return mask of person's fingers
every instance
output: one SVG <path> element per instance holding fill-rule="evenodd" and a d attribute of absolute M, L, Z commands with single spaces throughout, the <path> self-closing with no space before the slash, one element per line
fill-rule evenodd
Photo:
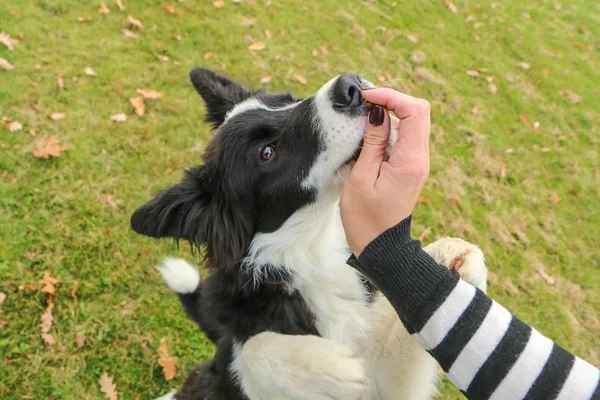
<path fill-rule="evenodd" d="M 400 119 L 397 142 L 393 145 L 389 161 L 392 166 L 400 164 L 400 159 L 406 157 L 406 153 L 415 156 L 421 155 L 427 157 L 429 150 L 430 116 L 430 106 L 428 102 L 387 88 L 380 88 L 361 92 L 362 96 L 368 101 L 374 104 L 379 104 L 393 111 L 396 116 Z"/>
<path fill-rule="evenodd" d="M 351 179 L 356 180 L 364 184 L 370 185 L 374 185 L 379 173 L 380 168 L 384 158 L 390 132 L 390 119 L 386 110 L 382 106 L 374 105 L 369 113 L 365 136 L 360 154 L 351 174 Z"/>

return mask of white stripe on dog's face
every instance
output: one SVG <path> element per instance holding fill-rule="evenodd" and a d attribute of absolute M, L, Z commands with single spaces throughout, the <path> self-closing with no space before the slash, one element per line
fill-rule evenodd
<path fill-rule="evenodd" d="M 301 184 L 303 188 L 313 188 L 320 189 L 329 182 L 336 173 L 352 156 L 356 151 L 364 135 L 367 119 L 367 113 L 365 109 L 360 113 L 346 113 L 335 108 L 332 99 L 332 92 L 335 84 L 339 77 L 335 77 L 324 85 L 314 96 L 314 107 L 315 111 L 314 122 L 318 129 L 324 149 L 319 155 L 311 169 L 307 178 L 303 180 Z M 367 81 L 363 81 L 366 86 L 373 86 Z"/>
<path fill-rule="evenodd" d="M 251 110 L 279 111 L 285 110 L 296 107 L 300 102 L 290 104 L 280 107 L 270 107 L 265 104 L 259 99 L 255 97 L 252 97 L 238 104 L 230 111 L 227 114 L 224 122 L 226 122 L 230 119 L 235 116 Z"/>

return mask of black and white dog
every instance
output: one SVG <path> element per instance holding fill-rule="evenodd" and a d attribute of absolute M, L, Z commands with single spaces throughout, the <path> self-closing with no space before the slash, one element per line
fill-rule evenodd
<path fill-rule="evenodd" d="M 181 390 L 164 397 L 182 399 L 428 399 L 435 393 L 438 365 L 405 330 L 391 305 L 363 276 L 346 264 L 349 252 L 340 220 L 338 203 L 344 178 L 349 173 L 364 135 L 368 111 L 361 98 L 361 90 L 372 86 L 355 74 L 347 74 L 331 79 L 312 96 L 302 100 L 289 94 L 252 93 L 226 77 L 198 67 L 191 72 L 191 81 L 206 103 L 208 121 L 215 125 L 215 133 L 205 152 L 202 165 L 187 170 L 181 183 L 164 190 L 134 213 L 130 222 L 136 232 L 156 238 L 168 237 L 189 242 L 205 250 L 207 266 L 213 272 L 203 281 L 196 269 L 182 259 L 167 259 L 159 269 L 170 288 L 178 294 L 186 310 L 218 348 L 212 361 L 192 372 Z M 448 266 L 460 258 L 462 278 L 485 290 L 487 273 L 482 254 L 477 247 L 458 239 L 446 238 L 425 248 L 440 264 Z"/>

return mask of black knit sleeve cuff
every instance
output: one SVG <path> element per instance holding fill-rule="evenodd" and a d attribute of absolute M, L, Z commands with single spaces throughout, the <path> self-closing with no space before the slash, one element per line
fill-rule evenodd
<path fill-rule="evenodd" d="M 445 282 L 449 283 L 455 280 L 451 271 L 438 265 L 426 252 L 422 250 L 420 242 L 410 237 L 411 217 L 408 217 L 395 226 L 387 230 L 370 243 L 357 258 L 353 256 L 348 260 L 348 264 L 356 269 L 372 281 L 375 286 L 383 293 L 396 309 L 404 323 L 409 327 L 415 319 L 420 309 Z"/>

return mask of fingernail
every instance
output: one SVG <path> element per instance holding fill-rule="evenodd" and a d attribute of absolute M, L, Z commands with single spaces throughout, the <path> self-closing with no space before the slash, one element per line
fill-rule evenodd
<path fill-rule="evenodd" d="M 382 124 L 383 124 L 385 116 L 385 110 L 382 106 L 378 105 L 373 105 L 373 106 L 370 111 L 369 116 L 369 122 L 371 125 L 378 126 Z"/>

